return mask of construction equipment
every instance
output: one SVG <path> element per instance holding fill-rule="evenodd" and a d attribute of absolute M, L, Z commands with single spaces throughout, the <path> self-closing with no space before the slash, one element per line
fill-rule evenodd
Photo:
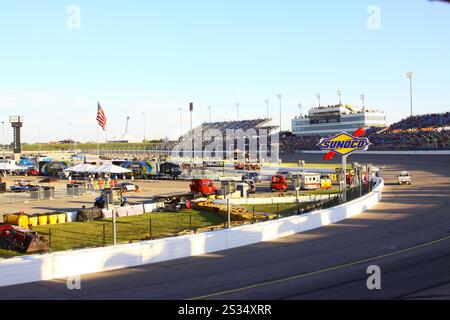
<path fill-rule="evenodd" d="M 0 248 L 8 250 L 16 251 L 22 253 L 36 253 L 45 252 L 49 251 L 49 247 L 47 242 L 44 237 L 40 235 L 36 232 L 22 227 L 18 227 L 7 224 L 0 224 Z"/>

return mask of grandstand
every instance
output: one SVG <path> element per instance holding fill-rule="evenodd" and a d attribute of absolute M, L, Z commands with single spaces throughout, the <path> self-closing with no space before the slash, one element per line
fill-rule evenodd
<path fill-rule="evenodd" d="M 193 129 L 193 135 L 190 130 L 176 141 L 166 141 L 161 144 L 159 148 L 172 149 L 176 146 L 182 144 L 183 142 L 189 144 L 193 137 L 195 141 L 202 141 L 202 150 L 212 143 L 218 134 L 223 141 L 223 150 L 227 150 L 227 145 L 234 145 L 235 159 L 238 157 L 238 154 L 244 154 L 247 158 L 251 148 L 248 135 L 250 135 L 258 141 L 257 146 L 258 156 L 259 158 L 259 153 L 262 149 L 262 141 L 260 138 L 263 133 L 267 135 L 267 150 L 271 150 L 270 146 L 272 142 L 271 135 L 279 127 L 270 125 L 271 119 L 267 118 L 263 119 L 259 119 L 236 121 L 229 121 L 205 123 Z M 241 131 L 242 134 L 246 135 L 244 150 L 239 150 L 238 143 L 238 139 L 234 136 L 230 137 L 226 134 L 231 131 L 236 132 Z M 252 161 L 258 161 L 261 159 L 248 159 Z M 212 133 L 214 136 L 208 136 L 208 133 Z"/>
<path fill-rule="evenodd" d="M 410 117 L 400 121 L 386 128 L 378 128 L 374 127 L 367 129 L 366 135 L 372 143 L 371 150 L 387 151 L 394 150 L 450 150 L 450 112 L 439 114 L 429 114 Z M 280 138 L 280 151 L 283 153 L 292 153 L 298 150 L 317 150 L 317 144 L 323 135 L 305 135 L 299 136 L 289 132 L 283 132 Z"/>
<path fill-rule="evenodd" d="M 368 109 L 359 109 L 349 105 L 336 105 L 332 106 L 314 108 L 310 110 L 307 116 L 296 117 L 296 118 L 292 120 L 292 128 L 293 134 L 301 136 L 323 135 L 327 135 L 344 131 L 352 132 L 362 127 L 364 128 L 377 127 L 381 128 L 386 127 L 386 116 L 383 111 Z"/>

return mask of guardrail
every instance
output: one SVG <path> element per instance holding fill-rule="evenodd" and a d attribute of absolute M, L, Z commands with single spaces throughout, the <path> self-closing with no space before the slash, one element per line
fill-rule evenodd
<path fill-rule="evenodd" d="M 347 219 L 366 211 L 374 206 L 381 200 L 384 181 L 380 178 L 377 185 L 372 192 L 358 199 L 339 206 L 302 215 L 212 232 L 141 242 L 110 247 L 62 252 L 50 254 L 20 257 L 0 261 L 0 286 L 4 286 L 83 275 L 155 263 L 215 252 L 272 240 L 321 227 Z"/>

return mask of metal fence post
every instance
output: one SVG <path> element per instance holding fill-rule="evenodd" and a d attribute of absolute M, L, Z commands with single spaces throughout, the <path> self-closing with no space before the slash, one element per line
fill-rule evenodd
<path fill-rule="evenodd" d="M 49 228 L 49 233 L 48 237 L 49 241 L 49 252 L 52 252 L 52 230 L 53 229 Z"/>
<path fill-rule="evenodd" d="M 192 216 L 190 213 L 189 218 L 189 225 L 190 225 L 189 229 L 192 233 Z"/>
<path fill-rule="evenodd" d="M 253 206 L 253 210 L 252 223 L 253 225 L 255 222 L 255 206 Z"/>
<path fill-rule="evenodd" d="M 106 246 L 106 226 L 104 223 L 102 226 L 102 234 L 103 242 L 103 246 Z"/>
<path fill-rule="evenodd" d="M 149 239 L 152 240 L 152 220 L 150 217 L 149 222 Z"/>
<path fill-rule="evenodd" d="M 279 208 L 279 203 L 277 203 L 277 217 L 279 218 L 280 217 Z"/>

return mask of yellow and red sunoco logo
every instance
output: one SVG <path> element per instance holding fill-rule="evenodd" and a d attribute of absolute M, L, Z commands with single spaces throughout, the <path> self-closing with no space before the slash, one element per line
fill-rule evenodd
<path fill-rule="evenodd" d="M 371 144 L 368 138 L 359 138 L 349 134 L 347 132 L 343 132 L 333 137 L 321 139 L 318 145 L 322 151 L 333 151 L 342 155 L 348 155 L 354 152 L 359 151 L 364 151 L 368 150 L 368 149 Z"/>

